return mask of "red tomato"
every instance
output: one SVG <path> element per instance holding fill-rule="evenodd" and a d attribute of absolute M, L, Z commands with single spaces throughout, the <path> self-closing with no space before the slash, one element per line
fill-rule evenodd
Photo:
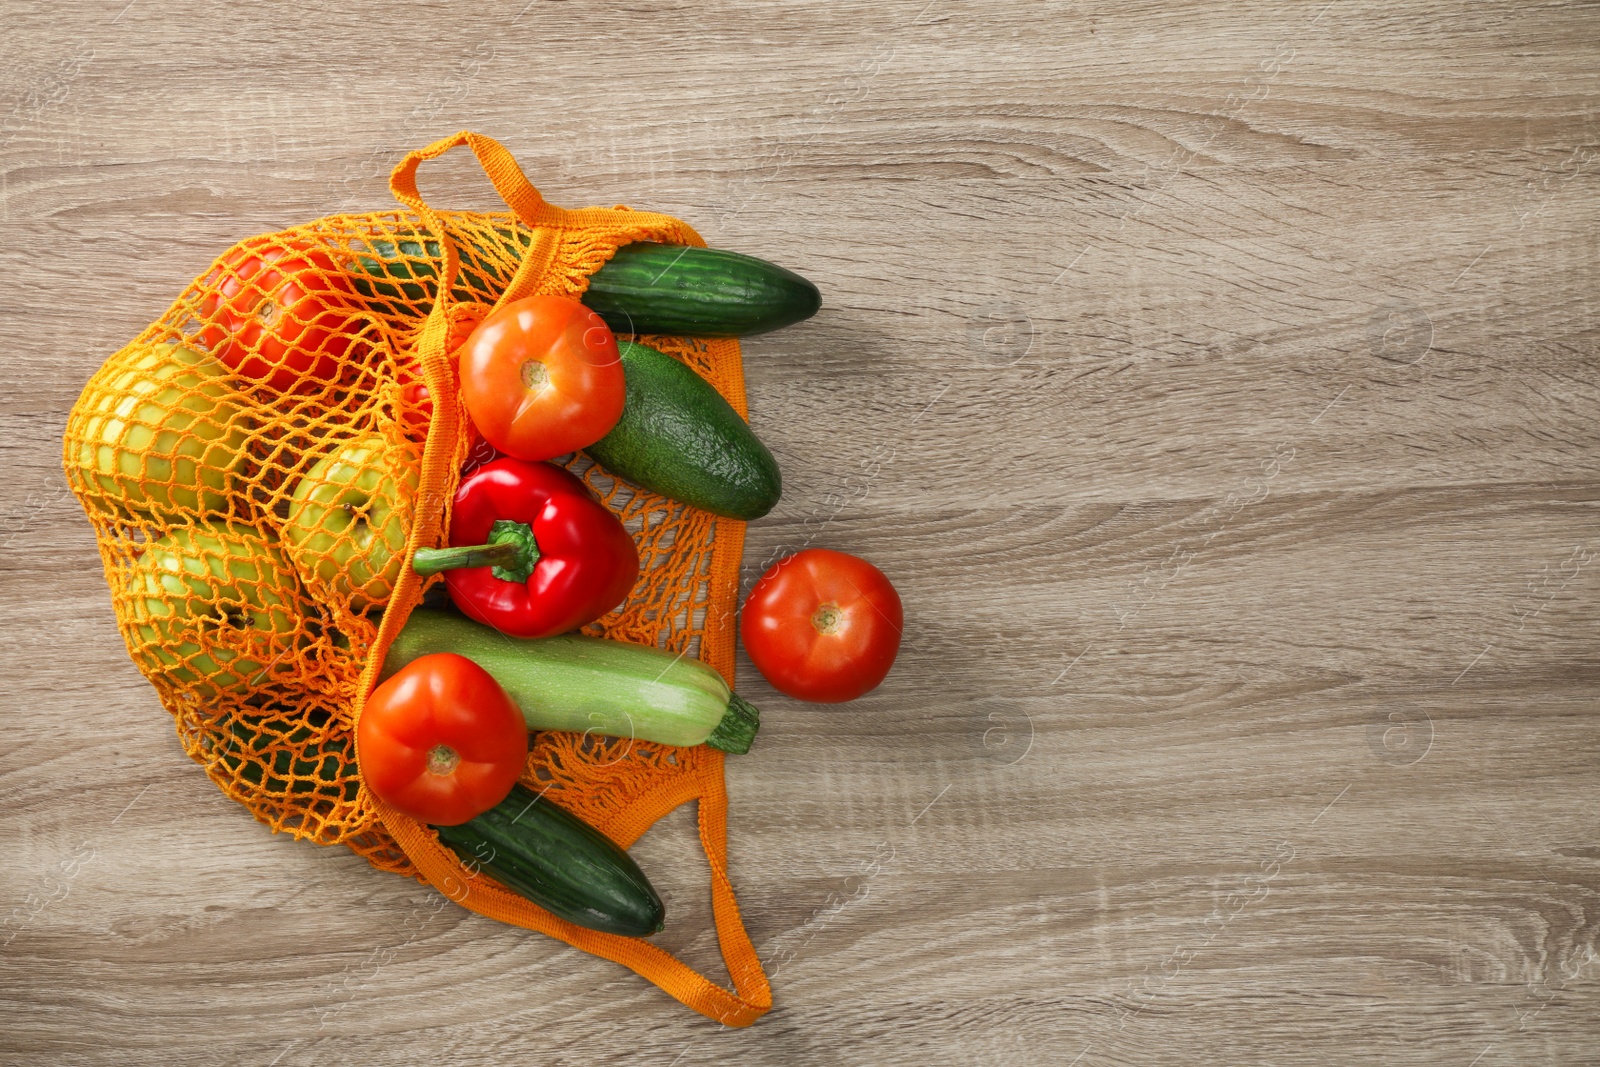
<path fill-rule="evenodd" d="M 430 391 L 414 362 L 407 362 L 399 371 L 400 389 L 401 419 L 416 437 L 424 439 L 431 424 L 434 409 Z"/>
<path fill-rule="evenodd" d="M 205 280 L 208 289 L 200 303 L 201 341 L 225 365 L 242 376 L 282 393 L 316 390 L 338 378 L 342 361 L 363 324 L 345 275 L 325 252 L 258 239 L 235 249 Z"/>
<path fill-rule="evenodd" d="M 363 780 L 372 792 L 391 806 L 423 822 L 440 825 L 458 825 L 490 809 L 506 797 L 525 767 L 528 742 L 527 727 L 517 706 L 488 672 L 466 657 L 451 653 L 438 653 L 417 658 L 378 687 L 368 699 L 357 728 L 358 761 Z"/>
<path fill-rule="evenodd" d="M 461 355 L 462 394 L 471 418 L 486 440 L 508 456 L 531 461 L 551 459 L 594 443 L 610 431 L 622 414 L 625 394 L 624 374 L 614 336 L 599 316 L 575 300 L 557 296 L 534 296 L 510 303 L 487 317 L 466 342 Z"/>
<path fill-rule="evenodd" d="M 400 367 L 398 374 L 400 386 L 401 418 L 418 438 L 425 438 L 431 423 L 434 408 L 432 398 L 418 361 L 409 357 Z M 482 320 L 482 314 L 474 309 L 467 309 L 452 319 L 447 340 L 447 351 L 453 355 L 467 336 L 471 334 Z M 469 419 L 467 429 L 470 441 L 469 457 L 479 453 L 482 446 L 481 436 Z"/>
<path fill-rule="evenodd" d="M 777 690 L 799 699 L 828 703 L 850 701 L 874 689 L 885 678 L 897 655 L 903 624 L 903 608 L 897 592 L 882 571 L 856 556 L 824 549 L 807 549 L 779 561 L 760 578 L 742 608 L 741 639 L 755 666 Z"/>

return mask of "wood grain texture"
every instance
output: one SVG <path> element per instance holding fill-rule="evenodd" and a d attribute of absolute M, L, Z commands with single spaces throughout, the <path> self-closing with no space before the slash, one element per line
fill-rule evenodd
<path fill-rule="evenodd" d="M 6 742 L 0 754 L 0 971 L 5 1062 L 106 1064 L 526 1062 L 553 1064 L 1522 1064 L 1593 1063 L 1600 1044 L 1600 356 L 1599 7 L 1563 2 L 879 2 L 416 4 L 0 3 L 0 577 Z M 768 714 L 755 751 L 729 763 L 732 873 L 778 1005 L 749 1031 L 723 1031 L 616 966 L 468 914 L 347 854 L 269 835 L 192 767 L 116 634 L 91 537 L 57 467 L 64 415 L 92 371 L 235 238 L 339 210 L 388 207 L 385 175 L 402 152 L 462 127 L 503 139 L 552 202 L 641 205 L 685 217 L 714 245 L 764 255 L 814 278 L 826 299 L 816 319 L 746 345 L 752 421 L 784 465 L 786 499 L 750 532 L 745 581 L 779 552 L 813 542 L 868 555 L 903 591 L 909 628 L 901 661 L 881 690 L 842 709 L 783 700 L 741 659 L 740 687 Z M 662 944 L 720 975 L 692 813 L 678 811 L 635 848 L 670 905 Z M 494 193 L 461 152 L 424 176 L 436 202 L 490 209 Z"/>

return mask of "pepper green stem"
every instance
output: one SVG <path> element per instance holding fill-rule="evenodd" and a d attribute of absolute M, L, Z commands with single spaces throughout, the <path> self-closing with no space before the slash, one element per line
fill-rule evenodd
<path fill-rule="evenodd" d="M 413 561 L 413 568 L 419 575 L 430 576 L 447 570 L 476 568 L 486 566 L 498 566 L 515 562 L 519 554 L 517 547 L 509 543 L 442 548 L 422 548 L 416 552 Z"/>
<path fill-rule="evenodd" d="M 532 574 L 540 557 L 537 541 L 529 525 L 506 519 L 498 519 L 491 526 L 488 543 L 481 545 L 418 549 L 411 564 L 418 575 L 428 576 L 452 569 L 465 569 L 491 566 L 494 578 L 524 584 Z"/>

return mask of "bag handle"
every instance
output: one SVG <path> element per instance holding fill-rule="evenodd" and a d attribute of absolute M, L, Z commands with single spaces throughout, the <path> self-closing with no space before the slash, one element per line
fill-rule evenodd
<path fill-rule="evenodd" d="M 548 204 L 524 175 L 509 150 L 493 138 L 464 130 L 407 155 L 393 170 L 390 181 L 391 192 L 403 203 L 421 213 L 432 213 L 417 191 L 416 175 L 421 163 L 441 156 L 454 147 L 465 145 L 471 148 L 497 191 L 520 220 L 530 227 L 559 221 L 564 212 Z"/>
<path fill-rule="evenodd" d="M 695 773 L 670 782 L 669 795 L 647 797 L 651 807 L 668 810 L 690 800 L 699 800 L 699 834 L 711 868 L 713 910 L 720 946 L 735 988 L 731 991 L 719 986 L 664 950 L 644 939 L 590 930 L 561 919 L 469 870 L 418 822 L 373 798 L 383 824 L 425 878 L 453 901 L 483 916 L 546 934 L 583 951 L 626 966 L 690 1008 L 729 1027 L 747 1027 L 772 1007 L 770 986 L 753 945 L 740 920 L 736 900 L 726 873 L 726 826 L 727 804 L 720 751 Z"/>
<path fill-rule="evenodd" d="M 471 149 L 490 180 L 517 218 L 534 232 L 532 242 L 495 308 L 532 294 L 549 269 L 568 219 L 566 210 L 547 203 L 522 172 L 511 152 L 495 139 L 469 131 L 461 131 L 407 155 L 391 173 L 390 188 L 395 198 L 418 213 L 439 240 L 445 255 L 445 271 L 441 274 L 439 303 L 445 303 L 445 295 L 454 285 L 459 258 L 451 242 L 447 241 L 441 219 L 417 192 L 416 175 L 421 163 L 438 157 L 463 144 Z"/>
<path fill-rule="evenodd" d="M 448 521 L 448 493 L 454 473 L 452 459 L 459 430 L 456 379 L 448 361 L 449 316 L 455 281 L 459 271 L 459 254 L 439 215 L 419 194 L 416 178 L 419 165 L 463 144 L 471 148 L 497 191 L 521 221 L 533 228 L 534 241 L 495 307 L 527 295 L 547 271 L 560 238 L 566 212 L 545 202 L 517 165 L 510 151 L 493 138 L 467 131 L 461 131 L 405 156 L 390 175 L 390 188 L 395 198 L 418 214 L 426 228 L 438 239 L 443 259 L 435 301 L 414 344 L 415 355 L 435 404 L 424 450 L 417 494 L 417 505 L 407 549 L 408 561 L 419 547 L 434 547 Z M 421 579 L 410 566 L 404 567 L 379 626 L 373 653 L 360 680 L 357 712 L 375 685 L 382 658 L 420 598 Z"/>
<path fill-rule="evenodd" d="M 707 748 L 693 757 L 699 765 L 635 803 L 653 818 L 691 800 L 698 801 L 699 836 L 710 866 L 714 921 L 734 990 L 720 987 L 666 951 L 646 940 L 590 930 L 565 921 L 469 870 L 418 821 L 395 810 L 363 788 L 380 822 L 427 881 L 455 902 L 482 915 L 545 934 L 594 955 L 625 965 L 691 1008 L 730 1027 L 749 1026 L 772 1006 L 770 986 L 742 920 L 727 872 L 727 801 L 722 752 Z M 494 186 L 520 221 L 532 228 L 533 241 L 496 307 L 532 293 L 547 274 L 570 214 L 545 202 L 501 143 L 464 130 L 407 155 L 391 174 L 390 189 L 400 202 L 415 211 L 438 238 L 444 260 L 437 296 L 414 346 L 425 380 L 436 401 L 424 452 L 415 514 L 405 557 L 409 561 L 417 548 L 437 543 L 449 517 L 445 491 L 451 483 L 458 426 L 455 379 L 447 352 L 450 305 L 460 257 L 437 212 L 419 195 L 415 178 L 420 164 L 463 144 L 472 149 Z M 384 614 L 358 685 L 352 712 L 352 735 L 389 648 L 420 599 L 421 578 L 406 565 Z M 653 214 L 642 218 L 676 222 Z"/>

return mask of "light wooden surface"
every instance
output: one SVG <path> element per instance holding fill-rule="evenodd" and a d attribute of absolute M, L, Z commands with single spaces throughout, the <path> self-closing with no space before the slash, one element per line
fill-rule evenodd
<path fill-rule="evenodd" d="M 1596 260 L 1600 247 L 1600 8 L 1590 2 L 821 2 L 339 6 L 0 0 L 0 563 L 4 653 L 0 820 L 0 1058 L 9 1063 L 998 1064 L 1577 1064 L 1600 1058 L 1600 450 Z M 237 237 L 335 211 L 387 207 L 386 173 L 401 153 L 461 127 L 502 138 L 554 203 L 629 203 L 681 215 L 717 246 L 768 256 L 818 281 L 826 300 L 818 318 L 746 346 L 753 423 L 784 465 L 786 499 L 750 532 L 745 581 L 779 550 L 811 541 L 871 557 L 904 594 L 908 642 L 885 687 L 849 707 L 811 707 L 776 696 L 741 658 L 740 686 L 767 714 L 756 750 L 729 763 L 732 871 L 752 934 L 772 969 L 777 1007 L 749 1031 L 723 1031 L 619 967 L 468 914 L 345 853 L 269 835 L 191 766 L 117 637 L 89 531 L 58 471 L 58 433 L 82 382 Z M 662 943 L 720 975 L 692 813 L 678 811 L 636 847 L 672 910 Z M 437 202 L 489 209 L 494 196 L 463 152 L 424 176 Z"/>

